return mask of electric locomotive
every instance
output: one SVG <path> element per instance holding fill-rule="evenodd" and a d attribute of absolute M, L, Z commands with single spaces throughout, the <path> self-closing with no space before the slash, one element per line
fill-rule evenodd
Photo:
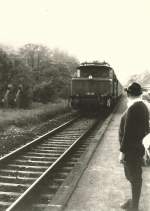
<path fill-rule="evenodd" d="M 90 63 L 86 62 L 80 64 L 78 68 L 77 66 L 76 76 L 72 78 L 71 83 L 71 106 L 75 109 L 83 110 L 88 109 L 90 110 L 102 108 L 107 110 L 113 107 L 119 97 L 121 96 L 123 89 L 115 74 L 114 70 L 112 68 L 108 63 L 104 62 L 94 62 Z"/>

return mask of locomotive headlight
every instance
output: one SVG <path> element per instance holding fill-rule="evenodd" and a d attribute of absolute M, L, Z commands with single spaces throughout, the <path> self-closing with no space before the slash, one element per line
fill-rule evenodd
<path fill-rule="evenodd" d="M 92 75 L 89 75 L 89 79 L 92 79 Z"/>
<path fill-rule="evenodd" d="M 86 95 L 95 95 L 95 93 L 93 92 L 86 92 Z"/>

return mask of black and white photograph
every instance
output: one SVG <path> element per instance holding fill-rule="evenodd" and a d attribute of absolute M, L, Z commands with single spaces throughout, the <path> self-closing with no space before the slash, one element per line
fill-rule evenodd
<path fill-rule="evenodd" d="M 150 211 L 150 0 L 0 0 L 0 211 Z"/>

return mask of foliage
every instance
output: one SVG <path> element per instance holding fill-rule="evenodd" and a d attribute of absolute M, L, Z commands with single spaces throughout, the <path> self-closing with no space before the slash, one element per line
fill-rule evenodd
<path fill-rule="evenodd" d="M 0 49 L 0 87 L 1 93 L 6 85 L 7 86 L 11 79 L 13 74 L 12 65 L 12 63 L 6 52 L 2 49 Z"/>
<path fill-rule="evenodd" d="M 61 51 L 58 49 L 50 49 L 45 46 L 36 44 L 29 43 L 20 48 L 18 51 L 14 51 L 14 50 L 8 47 L 7 48 L 1 47 L 0 50 L 0 98 L 2 99 L 6 91 L 9 83 L 13 85 L 13 90 L 14 100 L 20 83 L 23 87 L 23 90 L 21 100 L 23 108 L 28 107 L 31 103 L 32 99 L 35 101 L 39 101 L 45 103 L 57 98 L 68 98 L 70 91 L 70 81 L 71 77 L 74 73 L 78 62 L 74 57 L 70 56 L 65 52 Z"/>
<path fill-rule="evenodd" d="M 44 81 L 40 84 L 38 84 L 34 86 L 33 95 L 33 97 L 34 101 L 46 103 L 50 101 L 54 97 L 55 93 L 55 90 L 52 83 L 50 82 L 46 82 Z"/>
<path fill-rule="evenodd" d="M 137 82 L 141 84 L 143 86 L 149 85 L 150 77 L 150 72 L 149 71 L 145 71 L 139 74 L 136 74 L 132 75 L 127 83 L 127 86 L 133 82 Z"/>

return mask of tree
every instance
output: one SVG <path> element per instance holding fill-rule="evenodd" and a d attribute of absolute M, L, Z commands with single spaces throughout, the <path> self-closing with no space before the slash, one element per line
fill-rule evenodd
<path fill-rule="evenodd" d="M 12 67 L 13 66 L 12 62 L 5 51 L 2 49 L 0 49 L 0 92 L 2 93 L 4 88 L 4 86 L 5 88 L 11 79 L 13 74 Z"/>
<path fill-rule="evenodd" d="M 43 66 L 48 65 L 50 61 L 51 52 L 50 51 L 48 48 L 42 45 L 39 45 L 30 43 L 25 45 L 21 48 L 20 47 L 20 52 L 19 52 L 20 54 L 24 59 L 26 63 L 31 69 L 33 71 L 42 71 Z"/>
<path fill-rule="evenodd" d="M 67 65 L 66 66 L 71 75 L 73 75 L 75 73 L 76 69 L 76 68 L 79 64 L 79 61 L 74 57 L 67 54 L 66 52 L 62 51 L 61 51 L 57 48 L 55 48 L 52 52 L 52 59 L 57 65 L 58 63 L 61 64 Z"/>
<path fill-rule="evenodd" d="M 8 46 L 8 51 L 1 49 L 0 54 L 0 88 L 6 91 L 8 84 L 12 84 L 14 88 L 14 93 L 24 94 L 23 98 L 27 102 L 30 97 L 31 99 L 33 89 L 33 97 L 35 100 L 39 100 L 44 103 L 58 97 L 65 97 L 65 98 L 69 96 L 71 76 L 75 71 L 78 64 L 77 59 L 58 49 L 51 50 L 45 46 L 36 44 L 29 43 L 25 45 L 17 51 L 12 50 Z M 17 89 L 20 85 L 23 87 L 23 91 L 21 92 Z M 17 94 L 18 105 L 21 105 L 20 99 Z"/>

